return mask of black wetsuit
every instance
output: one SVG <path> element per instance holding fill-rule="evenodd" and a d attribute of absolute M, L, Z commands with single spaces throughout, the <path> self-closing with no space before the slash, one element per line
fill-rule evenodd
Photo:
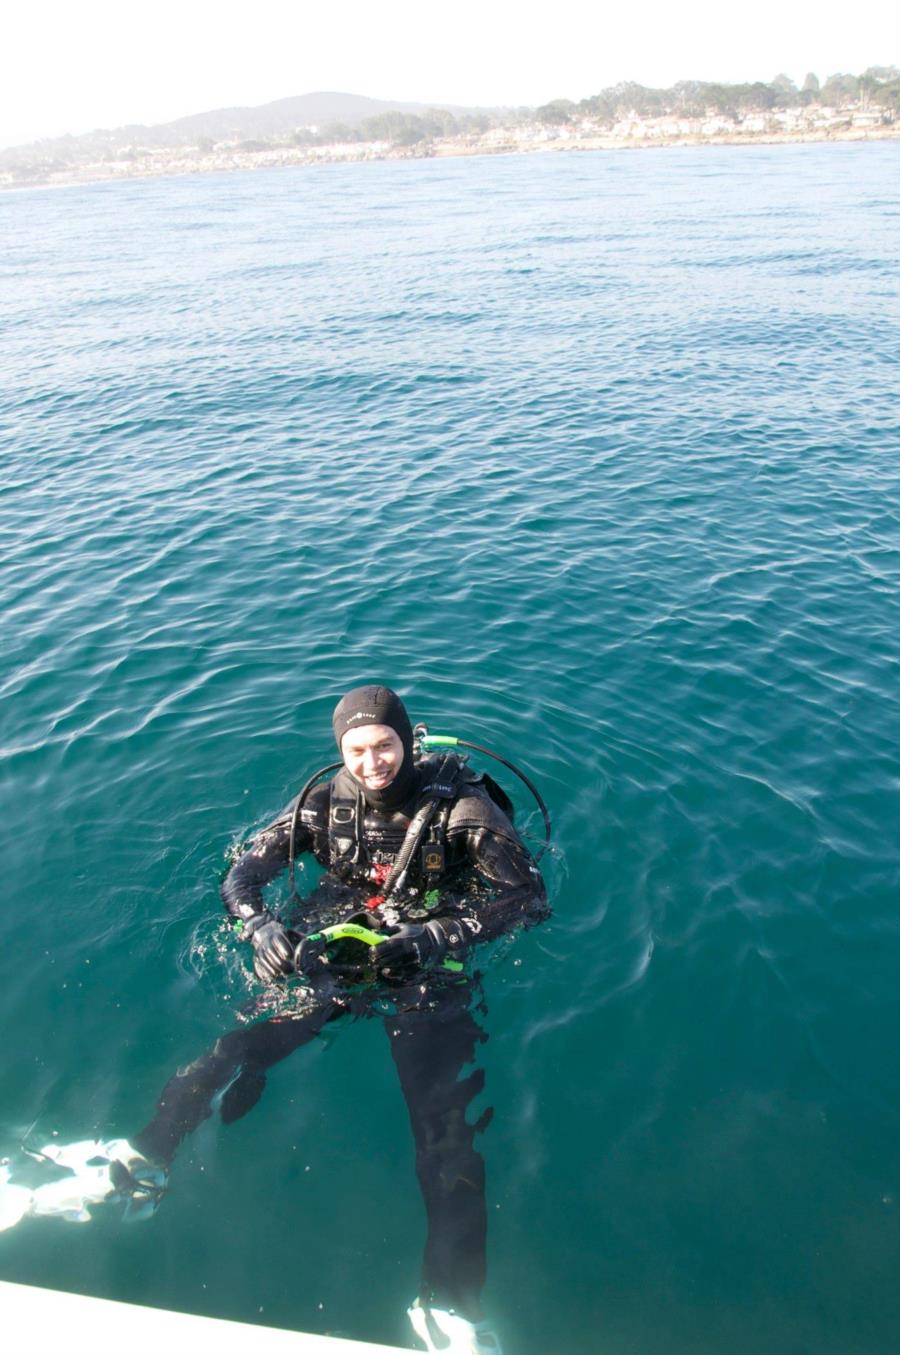
<path fill-rule="evenodd" d="M 486 1219 L 483 1159 L 473 1142 L 492 1117 L 489 1109 L 470 1125 L 466 1111 L 484 1086 L 484 1071 L 474 1066 L 478 1047 L 487 1037 L 475 1014 L 484 1015 L 479 978 L 467 965 L 465 972 L 426 971 L 397 986 L 374 983 L 369 987 L 314 980 L 300 1010 L 227 1033 L 204 1056 L 174 1076 L 164 1088 L 153 1121 L 131 1141 L 156 1162 L 170 1163 L 180 1141 L 211 1113 L 215 1098 L 221 1094 L 220 1117 L 228 1124 L 254 1106 L 264 1088 L 266 1070 L 317 1035 L 327 1023 L 344 1014 L 382 1016 L 408 1109 L 416 1150 L 416 1169 L 425 1204 L 428 1228 L 419 1298 L 477 1320 L 485 1270 Z M 443 841 L 445 864 L 437 879 L 412 872 L 410 887 L 394 906 L 400 922 L 422 914 L 425 893 L 432 908 L 426 915 L 457 920 L 469 945 L 542 920 L 549 910 L 539 871 L 509 820 L 480 782 L 471 778 L 454 787 L 445 810 Z M 306 902 L 298 930 L 308 932 L 342 906 L 346 917 L 375 893 L 401 847 L 434 765 L 424 760 L 411 799 L 398 810 L 380 813 L 359 800 L 358 820 L 351 829 L 333 822 L 334 803 L 354 787 L 346 773 L 312 791 L 296 831 L 295 850 L 312 853 L 330 872 Z M 263 889 L 287 867 L 293 807 L 289 806 L 232 866 L 221 888 L 226 909 L 236 918 L 248 922 L 264 912 Z"/>

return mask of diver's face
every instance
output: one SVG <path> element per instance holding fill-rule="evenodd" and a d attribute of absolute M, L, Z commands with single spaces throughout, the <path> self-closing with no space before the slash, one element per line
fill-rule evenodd
<path fill-rule="evenodd" d="M 365 789 L 375 791 L 386 789 L 394 780 L 403 762 L 404 753 L 402 741 L 397 733 L 388 725 L 374 724 L 348 730 L 341 740 L 341 751 L 344 763 L 350 773 Z"/>

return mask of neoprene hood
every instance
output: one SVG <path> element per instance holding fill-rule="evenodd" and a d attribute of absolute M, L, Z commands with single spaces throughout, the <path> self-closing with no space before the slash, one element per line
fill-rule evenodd
<path fill-rule="evenodd" d="M 350 729 L 375 724 L 386 725 L 396 732 L 402 743 L 404 756 L 401 766 L 395 778 L 384 790 L 374 791 L 361 787 L 367 803 L 377 809 L 386 810 L 397 808 L 410 798 L 418 784 L 418 774 L 413 761 L 413 730 L 406 708 L 397 694 L 385 685 L 369 684 L 354 688 L 341 699 L 334 711 L 332 722 L 335 738 L 340 750 L 343 735 Z"/>

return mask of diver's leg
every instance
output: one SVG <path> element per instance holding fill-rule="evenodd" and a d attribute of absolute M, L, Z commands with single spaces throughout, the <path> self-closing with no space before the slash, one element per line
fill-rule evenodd
<path fill-rule="evenodd" d="M 452 1310 L 475 1323 L 480 1318 L 480 1296 L 485 1276 L 486 1220 L 484 1160 L 474 1145 L 475 1136 L 486 1128 L 493 1113 L 488 1109 L 471 1125 L 466 1112 L 485 1084 L 483 1069 L 473 1069 L 463 1076 L 463 1070 L 474 1062 L 478 1046 L 488 1037 L 472 1015 L 473 991 L 468 983 L 444 990 L 433 1009 L 422 1008 L 387 1018 L 385 1024 L 407 1105 L 415 1143 L 417 1175 L 425 1203 L 427 1231 L 419 1299 L 422 1305 Z"/>
<path fill-rule="evenodd" d="M 181 1140 L 211 1114 L 217 1096 L 221 1095 L 220 1111 L 224 1123 L 236 1120 L 253 1107 L 263 1090 L 267 1069 L 315 1037 L 328 1022 L 345 1012 L 345 1005 L 330 998 L 322 1000 L 299 1013 L 229 1032 L 205 1055 L 170 1079 L 164 1088 L 152 1121 L 132 1139 L 86 1140 L 65 1144 L 54 1142 L 36 1149 L 22 1147 L 28 1156 L 64 1169 L 67 1175 L 34 1188 L 12 1181 L 9 1166 L 0 1163 L 0 1230 L 13 1226 L 27 1215 L 54 1215 L 77 1221 L 89 1221 L 91 1207 L 113 1199 L 124 1201 L 132 1218 L 154 1212 L 165 1191 L 168 1168 Z"/>
<path fill-rule="evenodd" d="M 74 1221 L 89 1221 L 92 1207 L 110 1200 L 125 1201 L 128 1216 L 141 1217 L 153 1212 L 166 1190 L 167 1169 L 181 1140 L 211 1114 L 216 1097 L 221 1094 L 221 1115 L 226 1124 L 240 1117 L 256 1103 L 264 1087 L 266 1070 L 317 1035 L 328 1021 L 343 1013 L 344 1005 L 332 1000 L 324 1000 L 302 1012 L 227 1033 L 206 1055 L 170 1079 L 163 1091 L 153 1120 L 132 1140 L 86 1140 L 68 1144 L 51 1143 L 40 1149 L 25 1149 L 30 1157 L 45 1160 L 66 1171 L 67 1175 L 33 1189 L 11 1181 L 9 1169 L 0 1164 L 0 1230 L 12 1226 L 28 1214 L 61 1216 Z"/>
<path fill-rule="evenodd" d="M 131 1141 L 134 1147 L 150 1161 L 168 1166 L 182 1140 L 210 1116 L 217 1096 L 221 1095 L 220 1113 L 223 1122 L 230 1123 L 240 1118 L 256 1104 L 264 1088 L 266 1071 L 316 1036 L 328 1022 L 342 1014 L 344 1007 L 332 1002 L 324 1002 L 300 1013 L 233 1030 L 220 1038 L 208 1052 L 170 1078 L 159 1097 L 154 1117 Z"/>

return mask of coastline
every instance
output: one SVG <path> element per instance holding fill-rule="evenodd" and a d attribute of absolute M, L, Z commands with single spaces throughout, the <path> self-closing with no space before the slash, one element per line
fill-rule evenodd
<path fill-rule="evenodd" d="M 467 158 L 473 156 L 591 151 L 645 150 L 715 146 L 759 146 L 900 141 L 900 124 L 891 123 L 869 126 L 848 125 L 800 130 L 744 130 L 705 132 L 636 131 L 550 136 L 499 130 L 488 137 L 455 136 L 409 147 L 380 143 L 342 143 L 313 149 L 283 146 L 252 150 L 222 147 L 205 154 L 195 151 L 157 151 L 138 157 L 91 163 L 48 172 L 32 179 L 14 178 L 12 174 L 0 174 L 0 191 L 12 192 L 154 178 L 277 168 L 291 168 L 390 160 Z"/>

